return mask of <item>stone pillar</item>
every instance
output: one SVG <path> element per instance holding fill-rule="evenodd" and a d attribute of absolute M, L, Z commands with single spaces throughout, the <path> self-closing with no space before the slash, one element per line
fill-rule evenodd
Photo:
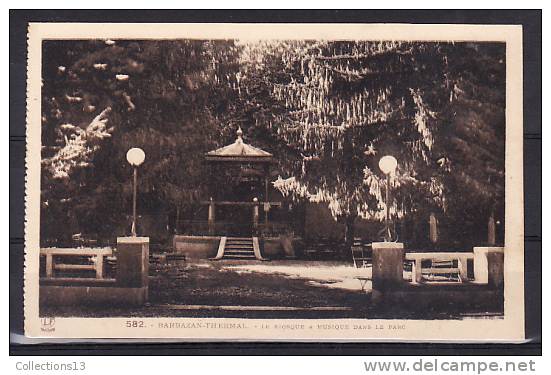
<path fill-rule="evenodd" d="M 488 283 L 488 261 L 487 257 L 488 247 L 473 247 L 474 259 L 473 263 L 474 269 L 474 276 L 475 282 L 480 283 Z"/>
<path fill-rule="evenodd" d="M 258 199 L 255 197 L 253 200 L 253 229 L 255 234 L 257 233 L 259 220 L 259 210 Z"/>
<path fill-rule="evenodd" d="M 149 263 L 149 237 L 117 237 L 117 273 L 116 278 L 118 286 L 132 288 L 141 288 L 143 292 L 142 295 L 143 299 L 142 303 L 146 302 L 148 298 L 148 285 Z"/>
<path fill-rule="evenodd" d="M 429 219 L 429 229 L 430 227 L 429 233 L 429 237 L 432 244 L 436 244 L 438 240 L 438 231 L 436 215 L 433 213 L 431 213 Z"/>
<path fill-rule="evenodd" d="M 389 242 L 374 242 L 372 245 L 372 261 L 373 265 L 372 272 L 372 283 L 374 292 L 383 292 L 387 290 L 399 288 L 403 283 L 403 268 L 404 252 L 403 243 Z"/>
<path fill-rule="evenodd" d="M 215 204 L 213 199 L 211 196 L 208 211 L 208 230 L 210 235 L 213 235 L 215 232 Z"/>
<path fill-rule="evenodd" d="M 490 287 L 497 288 L 501 288 L 504 283 L 504 253 L 503 248 L 493 248 L 497 250 L 489 251 L 487 255 L 488 257 L 488 283 Z"/>
<path fill-rule="evenodd" d="M 488 246 L 495 246 L 496 242 L 496 230 L 495 221 L 493 213 L 489 216 L 487 227 L 488 234 L 487 238 Z"/>
<path fill-rule="evenodd" d="M 503 284 L 504 262 L 503 263 L 504 255 L 504 247 L 473 247 L 474 257 L 474 270 L 475 282 L 484 284 L 488 284 L 495 287 L 499 286 Z"/>

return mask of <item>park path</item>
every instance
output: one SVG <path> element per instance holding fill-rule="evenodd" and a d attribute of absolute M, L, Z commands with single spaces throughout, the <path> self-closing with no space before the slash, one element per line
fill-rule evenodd
<path fill-rule="evenodd" d="M 301 318 L 316 319 L 348 318 L 371 319 L 457 319 L 467 316 L 500 316 L 503 310 L 488 311 L 484 308 L 458 306 L 448 302 L 416 311 L 415 304 L 402 305 L 386 304 L 374 305 L 371 301 L 371 286 L 369 280 L 364 291 L 357 277 L 370 277 L 371 268 L 357 269 L 346 262 L 320 261 L 277 260 L 267 262 L 252 260 L 189 260 L 185 261 L 172 261 L 167 264 L 151 264 L 149 302 L 144 306 L 137 307 L 123 306 L 41 306 L 41 315 L 57 316 L 108 317 L 181 317 L 270 318 L 297 319 Z"/>
<path fill-rule="evenodd" d="M 370 299 L 369 295 L 362 290 L 360 281 L 354 278 L 360 272 L 364 274 L 369 270 L 358 270 L 344 263 L 335 262 L 273 261 L 268 262 L 254 261 L 224 260 L 222 261 L 193 261 L 169 265 L 154 272 L 150 282 L 150 294 L 151 304 L 159 306 L 185 314 L 196 315 L 201 312 L 214 316 L 223 314 L 234 316 L 270 315 L 287 316 L 302 315 L 343 317 L 351 314 L 359 317 Z"/>

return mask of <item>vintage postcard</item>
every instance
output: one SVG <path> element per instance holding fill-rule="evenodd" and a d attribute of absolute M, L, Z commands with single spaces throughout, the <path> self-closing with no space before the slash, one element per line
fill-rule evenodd
<path fill-rule="evenodd" d="M 30 23 L 28 34 L 25 279 L 25 333 L 32 338 L 144 338 L 189 340 L 434 341 L 524 341 L 522 27 L 513 25 L 329 24 L 201 24 Z"/>

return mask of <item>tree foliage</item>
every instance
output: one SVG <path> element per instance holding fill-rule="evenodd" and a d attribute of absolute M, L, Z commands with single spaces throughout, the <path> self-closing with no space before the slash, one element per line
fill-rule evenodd
<path fill-rule="evenodd" d="M 142 147 L 146 153 L 146 163 L 140 171 L 141 205 L 171 209 L 202 198 L 208 181 L 203 163 L 203 153 L 232 140 L 238 125 L 255 144 L 278 156 L 276 188 L 295 199 L 327 203 L 335 218 L 351 224 L 357 216 L 372 220 L 382 220 L 386 206 L 384 198 L 385 179 L 378 167 L 379 158 L 390 153 L 400 161 L 392 180 L 393 202 L 390 209 L 394 217 L 411 218 L 426 216 L 428 211 L 437 211 L 457 222 L 468 220 L 471 231 L 493 212 L 502 217 L 504 197 L 505 52 L 502 44 L 365 41 L 267 41 L 257 42 L 181 40 L 169 41 L 49 41 L 44 43 L 43 86 L 43 214 L 48 232 L 93 230 L 105 234 L 128 208 L 130 168 L 124 158 L 129 147 Z"/>
<path fill-rule="evenodd" d="M 146 162 L 140 172 L 141 207 L 158 206 L 167 208 L 197 199 L 205 182 L 202 164 L 203 153 L 218 144 L 220 132 L 225 123 L 226 110 L 231 100 L 233 89 L 229 78 L 237 68 L 234 47 L 232 42 L 186 41 L 103 41 L 58 42 L 45 43 L 43 103 L 43 218 L 55 217 L 53 227 L 61 218 L 53 213 L 67 211 L 73 231 L 86 230 L 110 233 L 109 228 L 121 220 L 120 213 L 127 212 L 131 170 L 125 159 L 125 152 L 132 147 L 142 147 L 146 153 Z"/>
<path fill-rule="evenodd" d="M 293 198 L 327 203 L 336 218 L 345 217 L 350 224 L 356 216 L 382 220 L 386 206 L 383 196 L 386 182 L 376 163 L 383 155 L 390 154 L 400 160 L 397 172 L 392 180 L 394 199 L 390 209 L 394 217 L 410 215 L 423 209 L 453 211 L 464 204 L 464 194 L 486 198 L 478 203 L 485 207 L 488 200 L 499 201 L 503 196 L 503 179 L 504 79 L 503 48 L 476 44 L 320 41 L 254 42 L 245 47 L 247 62 L 241 82 L 246 88 L 249 82 L 261 81 L 278 105 L 272 104 L 256 118 L 256 122 L 269 129 L 277 142 L 283 143 L 295 158 L 285 165 L 287 169 L 275 185 Z"/>

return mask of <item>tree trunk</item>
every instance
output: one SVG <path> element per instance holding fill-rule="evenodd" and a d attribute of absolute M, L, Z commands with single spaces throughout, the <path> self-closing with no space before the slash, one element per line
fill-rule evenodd
<path fill-rule="evenodd" d="M 496 242 L 496 228 L 494 215 L 494 211 L 492 210 L 489 219 L 488 217 L 487 232 L 487 242 L 489 246 L 495 246 Z"/>
<path fill-rule="evenodd" d="M 350 254 L 351 248 L 353 244 L 354 238 L 354 225 L 356 217 L 355 215 L 350 215 L 345 217 L 345 226 L 344 241 L 345 245 L 343 250 L 343 254 L 341 254 L 344 258 L 345 254 Z"/>
<path fill-rule="evenodd" d="M 174 226 L 174 233 L 177 234 L 179 233 L 179 229 L 180 213 L 180 207 L 178 204 L 176 207 L 176 216 Z"/>

